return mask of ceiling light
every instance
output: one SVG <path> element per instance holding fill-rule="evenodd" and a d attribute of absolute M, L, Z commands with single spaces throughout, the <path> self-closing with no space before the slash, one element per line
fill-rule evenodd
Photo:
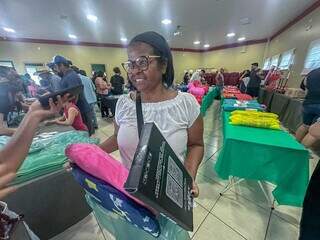
<path fill-rule="evenodd" d="M 7 32 L 14 33 L 15 33 L 15 30 L 11 28 L 5 27 L 3 27 L 3 30 Z"/>
<path fill-rule="evenodd" d="M 179 31 L 177 31 L 173 33 L 175 37 L 176 36 L 177 36 L 181 34 L 181 32 Z"/>
<path fill-rule="evenodd" d="M 236 34 L 232 32 L 233 33 L 228 33 L 226 36 L 230 38 L 235 36 Z"/>
<path fill-rule="evenodd" d="M 98 19 L 97 16 L 90 14 L 89 14 L 85 17 L 87 17 L 87 19 L 93 22 L 97 22 Z"/>
<path fill-rule="evenodd" d="M 205 44 L 204 47 L 205 48 L 207 48 L 211 46 L 209 44 Z"/>
<path fill-rule="evenodd" d="M 200 41 L 195 41 L 193 42 L 195 45 L 199 45 L 200 43 Z"/>
<path fill-rule="evenodd" d="M 238 41 L 243 41 L 247 39 L 244 37 L 240 37 L 239 39 L 238 37 Z"/>
<path fill-rule="evenodd" d="M 73 39 L 77 39 L 77 36 L 72 34 L 67 35 L 69 36 L 69 38 Z"/>
<path fill-rule="evenodd" d="M 172 23 L 173 22 L 169 19 L 164 19 L 160 22 L 163 22 L 161 23 L 167 25 Z"/>
<path fill-rule="evenodd" d="M 122 42 L 126 42 L 127 40 L 128 39 L 124 37 L 120 39 Z"/>

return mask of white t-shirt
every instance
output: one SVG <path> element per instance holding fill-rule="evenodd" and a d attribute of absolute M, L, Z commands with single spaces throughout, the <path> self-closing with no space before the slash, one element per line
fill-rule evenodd
<path fill-rule="evenodd" d="M 178 95 L 173 99 L 155 103 L 142 103 L 143 115 L 145 123 L 155 122 L 163 135 L 181 161 L 183 162 L 186 156 L 187 150 L 187 142 L 188 138 L 187 131 L 193 124 L 200 114 L 200 107 L 194 96 L 188 93 L 178 92 Z M 117 139 L 119 149 L 121 157 L 121 161 L 129 170 L 139 141 L 138 136 L 135 101 L 132 100 L 129 95 L 122 95 L 118 100 L 116 107 L 115 118 L 116 123 L 119 127 Z"/>

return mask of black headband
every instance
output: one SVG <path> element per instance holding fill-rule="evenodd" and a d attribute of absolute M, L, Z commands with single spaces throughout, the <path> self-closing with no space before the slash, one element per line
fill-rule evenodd
<path fill-rule="evenodd" d="M 174 78 L 174 72 L 172 56 L 170 48 L 167 42 L 164 37 L 157 33 L 152 31 L 148 31 L 150 32 L 145 32 L 136 36 L 131 40 L 129 45 L 136 42 L 142 42 L 147 44 L 151 46 L 160 52 L 161 56 L 167 60 L 167 65 L 166 72 L 164 75 L 163 81 L 167 84 L 168 88 L 172 85 Z"/>

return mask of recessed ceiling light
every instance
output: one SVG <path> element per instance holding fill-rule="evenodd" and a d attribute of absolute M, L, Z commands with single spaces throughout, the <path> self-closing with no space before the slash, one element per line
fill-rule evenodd
<path fill-rule="evenodd" d="M 73 39 L 77 39 L 77 36 L 73 34 L 69 34 L 69 36 L 68 34 L 69 38 Z"/>
<path fill-rule="evenodd" d="M 205 44 L 204 47 L 205 48 L 207 48 L 211 46 L 209 44 Z"/>
<path fill-rule="evenodd" d="M 173 22 L 169 19 L 164 19 L 160 22 L 162 22 L 162 24 L 167 25 L 172 23 Z"/>
<path fill-rule="evenodd" d="M 199 45 L 200 43 L 200 41 L 195 41 L 193 42 L 195 45 Z"/>
<path fill-rule="evenodd" d="M 239 39 L 238 37 L 238 41 L 243 41 L 247 39 L 244 37 L 240 37 Z"/>
<path fill-rule="evenodd" d="M 226 36 L 230 38 L 235 36 L 236 34 L 232 32 L 233 33 L 228 33 Z"/>
<path fill-rule="evenodd" d="M 14 33 L 15 33 L 15 30 L 11 28 L 5 27 L 3 27 L 3 30 L 7 32 Z"/>
<path fill-rule="evenodd" d="M 120 39 L 122 42 L 126 42 L 127 40 L 128 39 L 124 37 Z"/>
<path fill-rule="evenodd" d="M 93 22 L 97 22 L 98 19 L 97 16 L 90 14 L 89 14 L 85 17 L 87 17 L 87 19 Z"/>

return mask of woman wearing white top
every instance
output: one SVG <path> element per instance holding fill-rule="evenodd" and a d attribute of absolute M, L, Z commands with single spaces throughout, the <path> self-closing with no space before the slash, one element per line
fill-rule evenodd
<path fill-rule="evenodd" d="M 194 182 L 192 192 L 196 198 L 199 194 L 199 190 L 195 182 L 197 172 L 200 162 L 202 161 L 204 149 L 203 138 L 203 121 L 200 115 L 200 108 L 197 102 L 193 96 L 187 93 L 179 93 L 170 88 L 174 79 L 174 74 L 171 51 L 165 39 L 160 35 L 154 32 L 145 32 L 132 39 L 128 47 L 128 61 L 122 64 L 136 89 L 141 92 L 143 115 L 145 122 L 155 122 L 164 136 L 193 178 Z M 110 153 L 119 149 L 122 163 L 128 168 L 130 168 L 138 142 L 138 135 L 135 102 L 136 93 L 132 92 L 128 95 L 124 95 L 119 98 L 116 109 L 114 126 L 115 126 L 114 135 L 101 144 L 101 148 L 108 153 Z"/>

